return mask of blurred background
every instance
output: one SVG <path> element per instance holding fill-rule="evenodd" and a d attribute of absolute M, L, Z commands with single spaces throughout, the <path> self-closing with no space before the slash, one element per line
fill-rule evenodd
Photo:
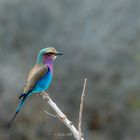
<path fill-rule="evenodd" d="M 44 113 L 44 110 L 54 113 L 42 98 L 37 95 L 30 97 L 14 123 L 8 131 L 5 126 L 11 119 L 14 113 L 18 103 L 18 97 L 21 93 L 26 81 L 27 76 L 30 70 L 35 64 L 37 55 L 39 50 L 48 46 L 52 46 L 65 55 L 58 58 L 54 63 L 54 74 L 53 81 L 48 91 L 51 97 L 72 122 L 77 126 L 80 100 L 84 80 L 87 76 L 86 98 L 85 101 L 82 128 L 86 140 L 140 140 L 140 62 L 140 0 L 50 0 L 0 0 L 0 140 L 32 140 L 62 140 L 66 139 L 71 140 L 75 140 L 67 128 L 56 119 Z"/>

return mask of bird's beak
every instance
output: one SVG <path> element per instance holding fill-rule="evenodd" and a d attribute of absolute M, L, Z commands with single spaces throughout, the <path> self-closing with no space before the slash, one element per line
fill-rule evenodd
<path fill-rule="evenodd" d="M 59 55 L 64 55 L 62 53 L 58 52 L 57 52 L 54 54 L 58 56 Z"/>

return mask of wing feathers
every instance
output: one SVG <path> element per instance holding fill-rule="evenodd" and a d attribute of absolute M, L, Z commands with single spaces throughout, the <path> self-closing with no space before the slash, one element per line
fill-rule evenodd
<path fill-rule="evenodd" d="M 23 90 L 23 93 L 27 93 L 31 91 L 35 86 L 38 81 L 45 75 L 48 70 L 48 68 L 44 66 L 36 65 L 31 71 L 29 74 L 26 85 L 25 86 Z"/>

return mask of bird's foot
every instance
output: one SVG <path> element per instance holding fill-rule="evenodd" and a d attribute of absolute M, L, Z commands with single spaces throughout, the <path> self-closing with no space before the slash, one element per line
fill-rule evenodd
<path fill-rule="evenodd" d="M 44 95 L 48 95 L 47 92 L 44 91 L 39 94 L 42 98 Z"/>
<path fill-rule="evenodd" d="M 44 97 L 44 93 L 42 92 L 38 94 L 42 97 L 43 95 Z"/>

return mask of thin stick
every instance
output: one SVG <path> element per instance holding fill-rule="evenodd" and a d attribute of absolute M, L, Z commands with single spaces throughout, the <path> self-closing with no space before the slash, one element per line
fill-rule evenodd
<path fill-rule="evenodd" d="M 52 100 L 46 92 L 44 92 L 40 94 L 43 98 L 50 106 L 55 112 L 61 122 L 65 124 L 69 129 L 72 133 L 75 139 L 78 140 L 80 139 L 80 135 L 78 131 L 75 127 L 71 121 L 70 122 L 64 113 L 63 115 L 63 113 Z M 81 140 L 84 140 L 82 137 Z"/>
<path fill-rule="evenodd" d="M 87 81 L 87 77 L 84 81 L 83 89 L 81 97 L 80 109 L 79 113 L 79 117 L 78 130 L 80 135 L 80 139 L 78 140 L 82 140 L 82 136 L 81 125 L 82 120 L 83 108 L 84 101 L 85 95 L 85 90 Z"/>
<path fill-rule="evenodd" d="M 44 111 L 45 113 L 55 118 L 58 117 L 46 111 Z"/>

